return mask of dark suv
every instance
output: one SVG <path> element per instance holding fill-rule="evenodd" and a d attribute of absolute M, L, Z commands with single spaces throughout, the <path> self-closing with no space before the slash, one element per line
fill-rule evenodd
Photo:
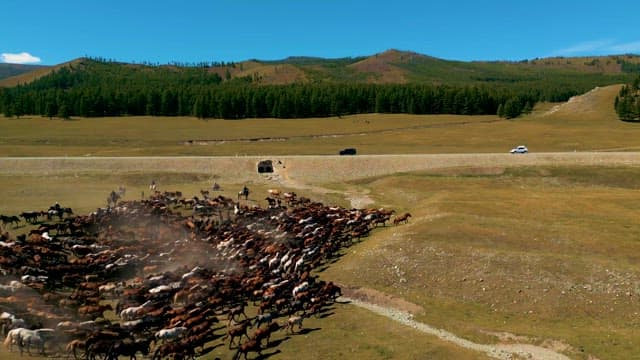
<path fill-rule="evenodd" d="M 339 152 L 339 155 L 356 155 L 356 149 L 354 148 L 345 148 Z"/>

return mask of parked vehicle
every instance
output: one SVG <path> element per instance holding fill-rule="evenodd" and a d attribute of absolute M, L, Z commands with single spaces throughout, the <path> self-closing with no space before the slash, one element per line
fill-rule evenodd
<path fill-rule="evenodd" d="M 355 148 L 345 148 L 339 152 L 339 155 L 356 155 L 356 153 L 357 153 Z"/>
<path fill-rule="evenodd" d="M 528 153 L 528 149 L 526 146 L 522 145 L 520 145 L 515 148 L 511 149 L 510 153 L 515 154 L 521 154 Z"/>

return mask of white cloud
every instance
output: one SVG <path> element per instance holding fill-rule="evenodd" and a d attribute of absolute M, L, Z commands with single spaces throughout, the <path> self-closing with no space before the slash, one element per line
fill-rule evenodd
<path fill-rule="evenodd" d="M 616 44 L 610 47 L 611 50 L 616 53 L 636 53 L 640 52 L 640 41 L 637 41 L 633 42 L 619 44 Z"/>
<path fill-rule="evenodd" d="M 2 53 L 0 56 L 0 60 L 5 63 L 23 64 L 32 63 L 37 63 L 41 62 L 41 59 L 30 54 L 26 52 L 16 54 L 8 53 Z"/>
<path fill-rule="evenodd" d="M 583 42 L 575 44 L 553 52 L 552 56 L 565 56 L 588 55 L 601 55 L 599 54 L 613 55 L 625 53 L 640 53 L 640 41 L 621 43 L 610 40 L 594 40 L 596 41 Z"/>
<path fill-rule="evenodd" d="M 597 52 L 601 52 L 605 50 L 612 45 L 612 41 L 606 40 L 595 40 L 597 41 L 592 41 L 575 44 L 565 48 L 553 52 L 556 55 L 565 55 L 588 54 L 592 54 Z"/>

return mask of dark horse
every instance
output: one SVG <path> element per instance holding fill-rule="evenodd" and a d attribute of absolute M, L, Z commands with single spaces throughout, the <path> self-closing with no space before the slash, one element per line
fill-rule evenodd
<path fill-rule="evenodd" d="M 242 190 L 239 192 L 238 193 L 238 201 L 242 195 L 247 201 L 250 192 L 249 191 L 249 190 L 245 185 Z"/>
<path fill-rule="evenodd" d="M 135 354 L 139 352 L 144 356 L 148 356 L 150 352 L 150 343 L 153 338 L 147 338 L 149 339 L 135 340 L 136 341 L 124 340 L 115 342 L 111 347 L 106 359 L 112 359 L 117 360 L 121 356 L 129 356 L 129 360 L 135 360 L 136 358 Z"/>
<path fill-rule="evenodd" d="M 14 227 L 16 227 L 19 225 L 20 221 L 19 217 L 17 216 L 10 216 L 0 215 L 0 221 L 2 222 L 3 226 L 6 226 L 8 224 L 15 224 Z"/>
<path fill-rule="evenodd" d="M 115 207 L 118 201 L 121 197 L 121 195 L 115 191 L 111 191 L 107 199 L 107 206 L 110 207 Z"/>

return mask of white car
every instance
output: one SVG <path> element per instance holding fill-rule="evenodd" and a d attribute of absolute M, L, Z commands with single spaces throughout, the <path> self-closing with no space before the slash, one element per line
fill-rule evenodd
<path fill-rule="evenodd" d="M 526 146 L 522 145 L 520 145 L 515 148 L 511 149 L 510 153 L 514 154 L 523 153 L 521 154 L 528 153 L 528 150 Z"/>

